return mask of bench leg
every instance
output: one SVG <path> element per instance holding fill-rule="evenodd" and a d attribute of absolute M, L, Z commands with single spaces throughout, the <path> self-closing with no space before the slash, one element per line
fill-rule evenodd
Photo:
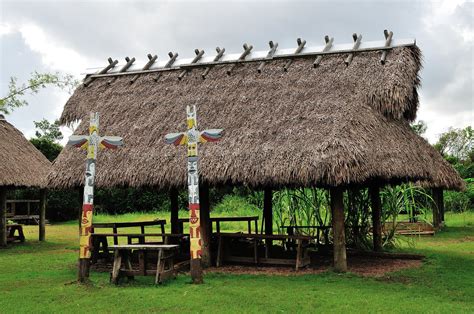
<path fill-rule="evenodd" d="M 132 272 L 133 270 L 131 262 L 131 251 L 127 251 L 124 255 L 124 262 L 125 266 L 128 271 Z M 129 281 L 134 280 L 134 276 L 132 275 L 128 275 L 127 278 Z"/>
<path fill-rule="evenodd" d="M 157 269 L 155 279 L 155 284 L 162 284 L 160 276 L 163 271 L 162 254 L 162 250 L 159 250 L 158 252 Z"/>
<path fill-rule="evenodd" d="M 296 270 L 297 272 L 299 268 L 301 263 L 301 256 L 302 242 L 299 238 L 297 241 L 296 262 Z"/>
<path fill-rule="evenodd" d="M 258 265 L 258 249 L 257 240 L 258 239 L 254 238 L 254 261 L 255 265 Z"/>
<path fill-rule="evenodd" d="M 223 240 L 221 236 L 219 236 L 218 243 L 218 252 L 216 262 L 216 266 L 219 267 L 221 266 L 222 262 L 222 256 Z"/>
<path fill-rule="evenodd" d="M 115 250 L 113 266 L 112 271 L 111 283 L 118 285 L 120 276 L 120 272 L 122 257 L 121 253 L 119 250 Z"/>

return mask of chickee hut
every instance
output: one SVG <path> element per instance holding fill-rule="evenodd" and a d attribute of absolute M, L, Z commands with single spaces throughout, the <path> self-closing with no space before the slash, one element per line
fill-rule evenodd
<path fill-rule="evenodd" d="M 96 187 L 152 187 L 174 191 L 186 187 L 186 153 L 165 143 L 164 135 L 185 129 L 185 107 L 194 104 L 198 107 L 199 128 L 222 128 L 226 134 L 219 143 L 202 145 L 200 149 L 200 179 L 204 186 L 201 192 L 201 225 L 203 241 L 203 259 L 209 255 L 209 207 L 207 194 L 209 186 L 243 185 L 264 191 L 264 236 L 272 240 L 272 191 L 284 187 L 318 187 L 330 190 L 333 234 L 334 266 L 336 271 L 347 270 L 344 228 L 343 193 L 346 189 L 354 186 L 370 188 L 374 215 L 374 248 L 380 248 L 381 235 L 379 189 L 385 185 L 409 182 L 420 182 L 442 196 L 442 189 L 462 189 L 464 184 L 456 172 L 428 142 L 413 132 L 409 124 L 415 119 L 419 102 L 417 89 L 420 84 L 421 53 L 414 40 L 396 40 L 391 32 L 385 31 L 382 41 L 363 41 L 361 34 L 353 34 L 353 43 L 339 44 L 326 35 L 322 46 L 308 46 L 305 40 L 298 39 L 296 48 L 280 49 L 277 42 L 269 42 L 269 51 L 254 51 L 252 45 L 244 44 L 242 53 L 228 55 L 224 48 L 218 48 L 215 54 L 196 49 L 193 59 L 179 59 L 177 53 L 170 53 L 167 60 L 159 61 L 156 55 L 149 54 L 146 65 L 137 65 L 134 58 L 126 58 L 126 63 L 122 65 L 110 58 L 105 68 L 87 76 L 66 104 L 60 120 L 64 125 L 82 120 L 75 134 L 86 134 L 90 112 L 101 112 L 100 133 L 123 136 L 125 147 L 113 152 L 102 151 L 99 155 Z M 66 147 L 55 161 L 49 177 L 49 186 L 55 188 L 75 188 L 83 185 L 85 156 L 74 151 L 73 147 Z M 172 231 L 178 230 L 177 202 L 172 200 Z"/>

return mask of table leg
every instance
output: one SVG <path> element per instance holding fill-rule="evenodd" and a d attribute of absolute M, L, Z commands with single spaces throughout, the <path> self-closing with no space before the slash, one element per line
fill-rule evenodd
<path fill-rule="evenodd" d="M 118 285 L 119 281 L 120 274 L 121 262 L 122 258 L 120 250 L 115 250 L 114 257 L 114 259 L 112 271 L 111 283 Z"/>
<path fill-rule="evenodd" d="M 139 265 L 140 271 L 145 277 L 146 275 L 146 253 L 147 252 L 140 250 L 138 254 L 139 261 Z"/>
<path fill-rule="evenodd" d="M 248 220 L 248 233 L 251 234 L 251 222 L 252 221 Z"/>
<path fill-rule="evenodd" d="M 254 238 L 254 262 L 256 266 L 258 263 L 258 249 L 257 240 L 258 239 Z"/>
<path fill-rule="evenodd" d="M 223 241 L 222 237 L 218 234 L 218 252 L 217 256 L 216 265 L 218 267 L 220 267 L 222 263 L 222 253 Z"/>
<path fill-rule="evenodd" d="M 131 262 L 131 251 L 128 251 L 124 252 L 124 260 L 125 266 L 127 270 L 128 271 L 132 272 L 133 270 Z M 129 281 L 134 279 L 134 276 L 129 274 L 127 277 Z"/>
<path fill-rule="evenodd" d="M 20 226 L 18 230 L 19 236 L 19 238 L 20 242 L 24 242 L 25 240 L 24 231 L 23 233 L 23 228 Z"/>
<path fill-rule="evenodd" d="M 296 262 L 296 270 L 297 272 L 300 266 L 301 260 L 301 254 L 302 242 L 299 238 L 297 241 Z"/>

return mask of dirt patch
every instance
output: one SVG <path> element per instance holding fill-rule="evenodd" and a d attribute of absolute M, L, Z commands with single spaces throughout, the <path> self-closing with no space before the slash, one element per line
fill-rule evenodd
<path fill-rule="evenodd" d="M 422 261 L 418 260 L 398 259 L 391 259 L 368 257 L 352 257 L 348 259 L 348 271 L 362 276 L 371 277 L 382 277 L 389 273 L 405 269 L 419 267 L 422 265 Z M 256 266 L 227 265 L 218 268 L 216 267 L 212 267 L 206 270 L 206 272 L 214 272 L 234 274 L 269 275 L 291 276 L 298 275 L 317 274 L 332 270 L 331 269 L 331 259 L 327 258 L 320 260 L 305 268 L 295 271 L 295 269 L 291 267 L 278 267 Z"/>

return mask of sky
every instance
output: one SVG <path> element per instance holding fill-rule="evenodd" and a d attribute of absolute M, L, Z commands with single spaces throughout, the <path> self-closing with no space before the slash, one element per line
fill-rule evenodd
<path fill-rule="evenodd" d="M 20 83 L 26 81 L 33 71 L 69 73 L 81 80 L 87 68 L 105 66 L 108 56 L 123 62 L 125 56 L 135 57 L 145 63 L 147 53 L 157 54 L 162 60 L 169 51 L 177 51 L 181 57 L 193 57 L 195 47 L 210 52 L 217 46 L 226 48 L 226 52 L 241 52 L 243 42 L 253 44 L 255 50 L 268 50 L 268 40 L 275 40 L 281 48 L 295 47 L 297 37 L 305 38 L 308 47 L 322 45 L 324 36 L 329 34 L 338 43 L 351 43 L 353 32 L 362 34 L 365 41 L 383 40 L 383 29 L 393 30 L 395 39 L 415 39 L 423 54 L 422 86 L 420 90 L 420 107 L 417 118 L 426 122 L 428 127 L 425 137 L 434 144 L 441 133 L 452 127 L 458 128 L 474 125 L 473 71 L 474 15 L 474 2 L 461 0 L 433 1 L 257 1 L 92 1 L 64 0 L 46 1 L 0 0 L 0 97 L 7 96 L 9 77 L 16 77 Z M 45 118 L 51 121 L 58 118 L 70 94 L 53 87 L 27 97 L 29 105 L 15 111 L 6 118 L 28 137 L 34 136 L 34 122 Z M 62 128 L 66 136 L 72 134 L 68 128 Z"/>

